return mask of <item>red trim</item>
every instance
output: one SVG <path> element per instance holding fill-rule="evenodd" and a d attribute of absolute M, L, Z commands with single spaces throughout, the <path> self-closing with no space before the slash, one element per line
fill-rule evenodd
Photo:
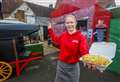
<path fill-rule="evenodd" d="M 77 7 L 70 4 L 61 3 L 63 4 L 59 4 L 61 5 L 56 9 L 52 11 L 50 17 L 52 18 L 62 16 L 62 15 L 70 13 L 76 10 L 81 9 Z"/>
<path fill-rule="evenodd" d="M 36 56 L 36 55 L 40 54 L 41 52 L 38 53 L 31 53 L 30 57 L 24 59 L 17 59 L 15 61 L 13 61 L 8 64 L 14 65 L 15 64 L 16 65 L 16 74 L 18 78 L 18 76 L 20 76 L 20 75 L 22 71 L 27 66 L 28 63 L 34 60 L 41 59 L 42 58 L 42 56 Z M 32 55 L 35 55 L 35 56 Z M 35 56 L 36 56 L 36 57 Z"/>

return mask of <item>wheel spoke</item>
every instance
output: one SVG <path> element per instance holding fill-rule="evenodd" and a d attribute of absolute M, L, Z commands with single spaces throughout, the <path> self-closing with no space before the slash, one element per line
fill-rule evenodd
<path fill-rule="evenodd" d="M 3 70 L 2 74 L 8 75 L 10 73 L 8 72 L 4 72 Z"/>
<path fill-rule="evenodd" d="M 9 73 L 10 69 L 5 69 L 7 70 L 3 70 L 4 72 L 8 71 Z"/>
<path fill-rule="evenodd" d="M 0 67 L 1 70 L 4 66 L 4 65 L 3 63 Z"/>
<path fill-rule="evenodd" d="M 3 69 L 3 70 L 9 67 L 5 66 Z"/>
<path fill-rule="evenodd" d="M 3 78 L 7 78 L 6 77 L 4 74 L 0 73 L 0 74 Z"/>
<path fill-rule="evenodd" d="M 0 70 L 0 73 L 2 73 L 2 70 Z"/>
<path fill-rule="evenodd" d="M 1 68 L 3 64 L 1 62 L 0 64 L 0 68 Z"/>

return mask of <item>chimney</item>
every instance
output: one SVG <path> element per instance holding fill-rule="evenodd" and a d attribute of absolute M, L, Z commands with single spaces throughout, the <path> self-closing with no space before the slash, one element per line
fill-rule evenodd
<path fill-rule="evenodd" d="M 2 7 L 2 0 L 0 0 L 0 19 L 3 19 Z"/>
<path fill-rule="evenodd" d="M 49 4 L 49 8 L 53 8 L 53 4 Z"/>

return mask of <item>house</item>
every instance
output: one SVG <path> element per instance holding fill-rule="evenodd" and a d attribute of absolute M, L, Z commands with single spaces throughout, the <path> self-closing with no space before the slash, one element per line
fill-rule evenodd
<path fill-rule="evenodd" d="M 52 10 L 52 8 L 50 8 L 39 5 L 28 2 L 27 2 L 20 0 L 5 0 L 3 3 L 3 16 L 4 18 L 8 17 L 15 18 L 20 21 L 30 24 L 35 24 L 39 26 L 40 27 L 39 36 L 40 34 L 40 39 L 42 40 L 47 39 L 47 27 L 49 15 Z M 16 5 L 14 6 L 10 6 L 10 2 L 12 5 Z M 9 2 L 6 2 L 7 1 Z"/>
<path fill-rule="evenodd" d="M 3 18 L 9 17 L 12 12 L 23 3 L 23 0 L 2 0 L 2 10 Z"/>

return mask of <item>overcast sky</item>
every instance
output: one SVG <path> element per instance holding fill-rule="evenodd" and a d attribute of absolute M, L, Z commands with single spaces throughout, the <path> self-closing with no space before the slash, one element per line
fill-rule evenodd
<path fill-rule="evenodd" d="M 51 4 L 55 5 L 56 1 L 57 0 L 25 0 L 23 1 L 33 2 L 33 3 L 45 6 L 49 6 L 49 4 Z"/>
<path fill-rule="evenodd" d="M 115 0 L 116 4 L 116 5 L 120 5 L 120 0 Z"/>

